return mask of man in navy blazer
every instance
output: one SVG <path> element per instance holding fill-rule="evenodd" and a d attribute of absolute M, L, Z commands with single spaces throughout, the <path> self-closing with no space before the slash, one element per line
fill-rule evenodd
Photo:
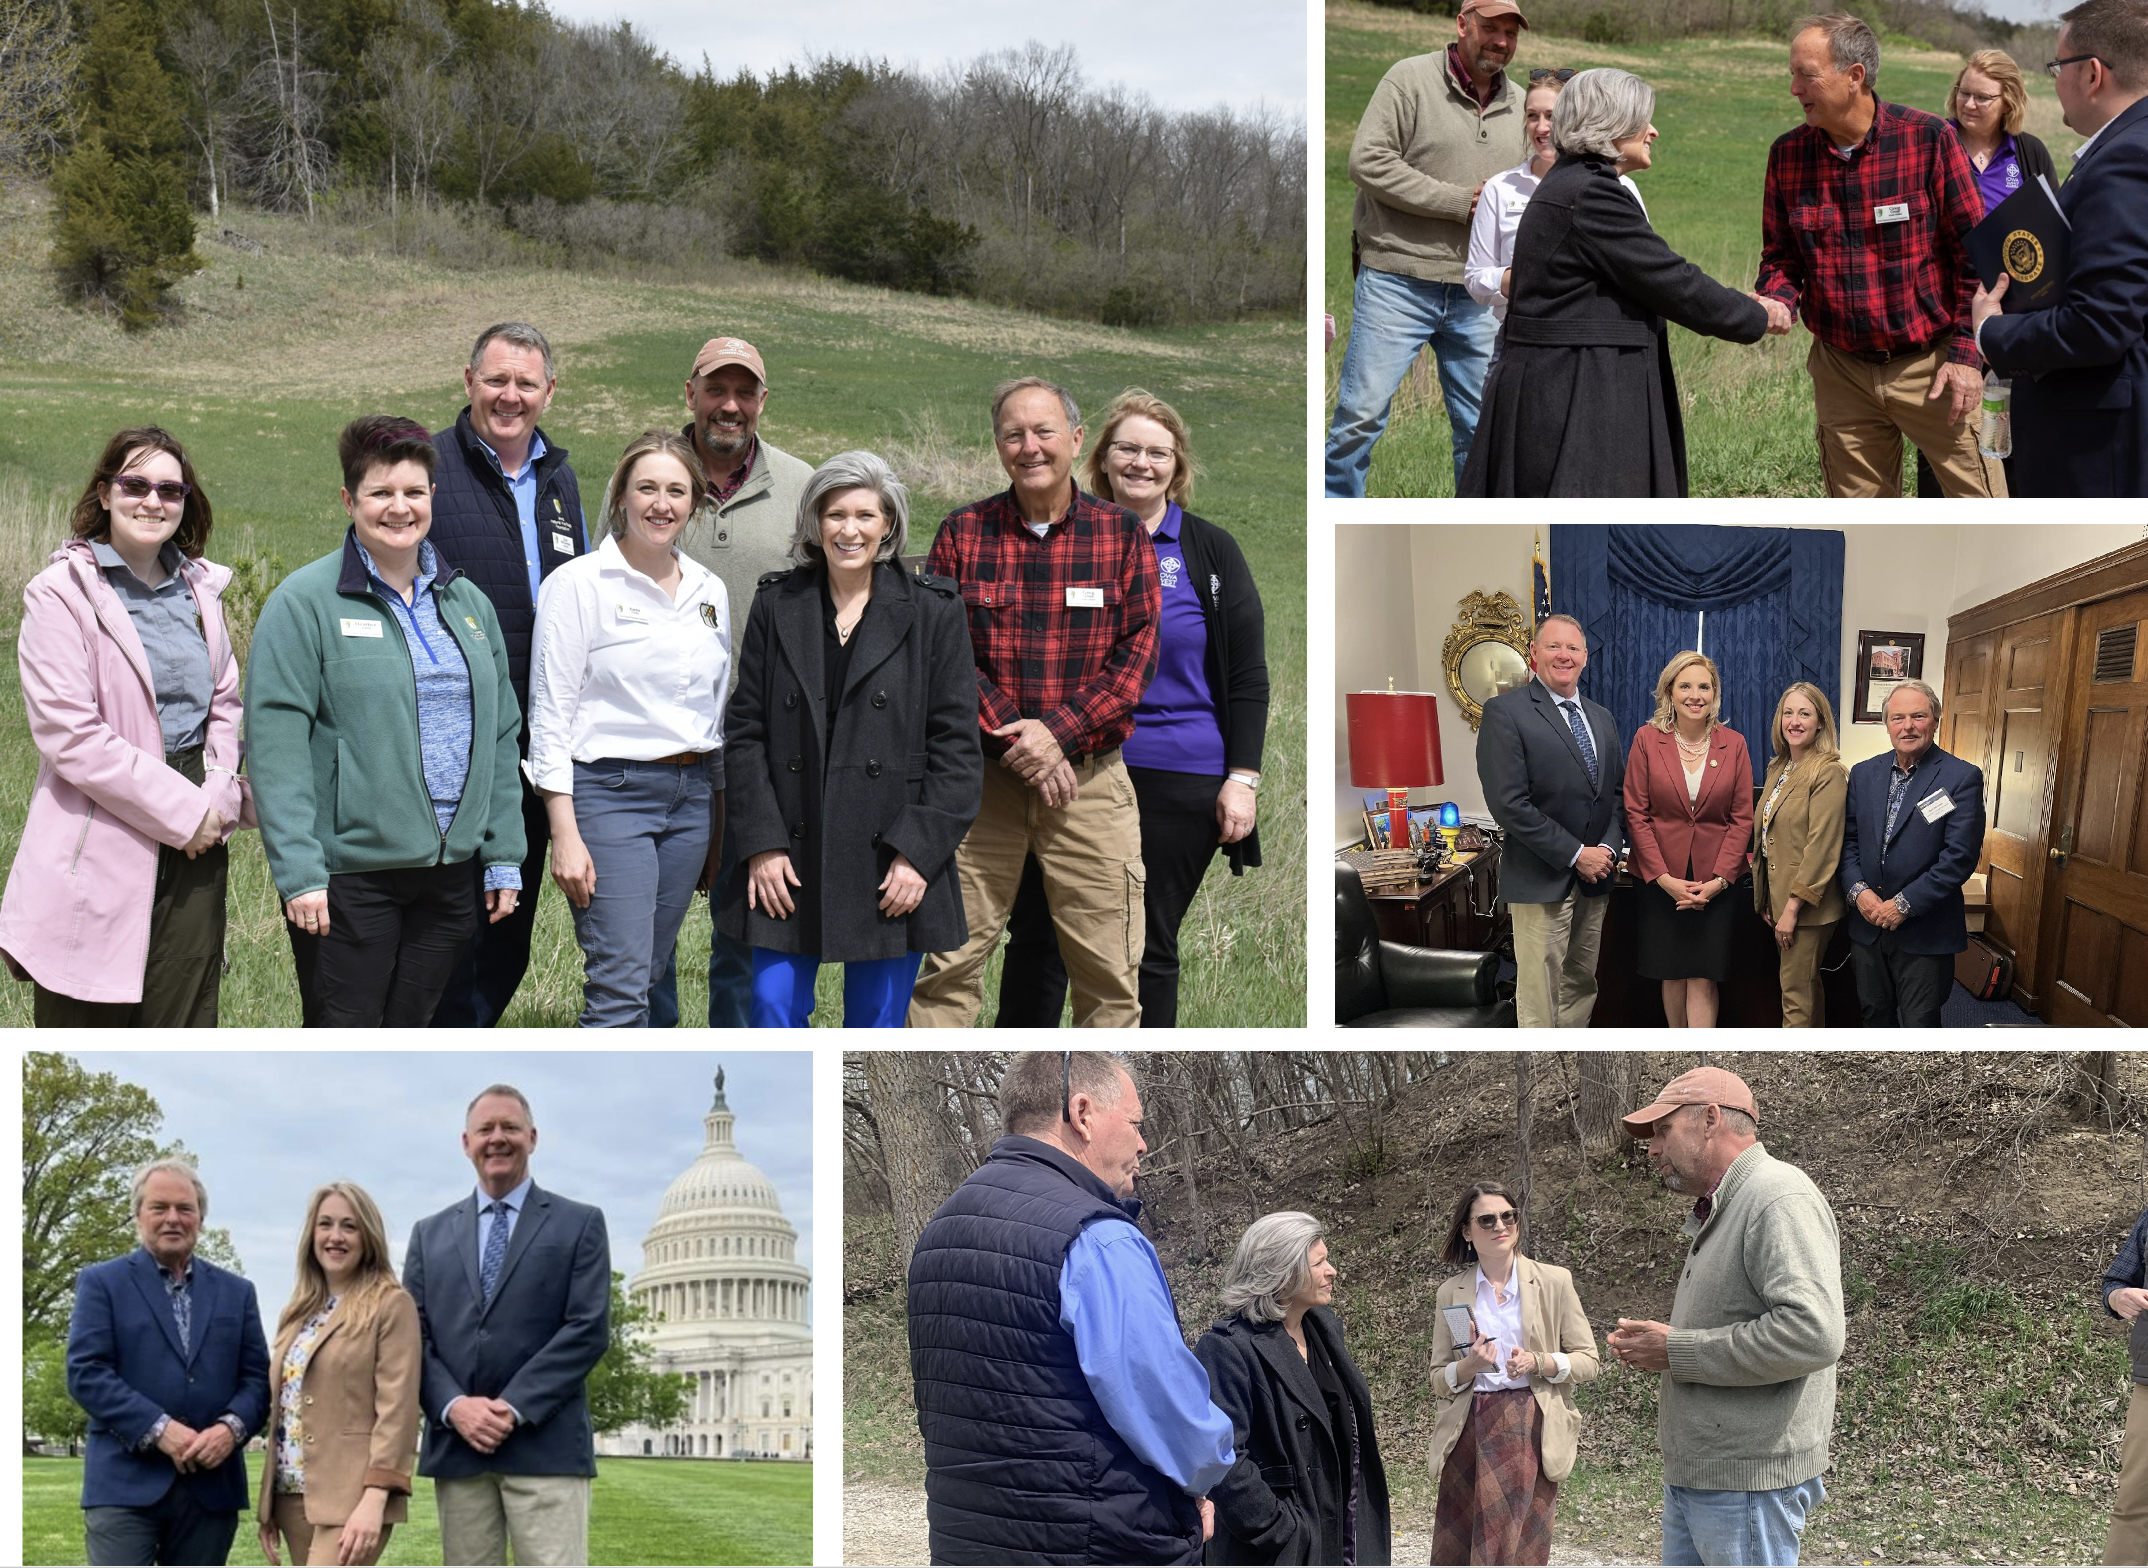
<path fill-rule="evenodd" d="M 415 1225 L 406 1253 L 403 1281 L 418 1307 L 423 1337 L 421 1396 L 426 1422 L 419 1472 L 433 1479 L 446 1564 L 504 1564 L 510 1539 L 517 1564 L 587 1564 L 590 1479 L 595 1475 L 594 1436 L 584 1383 L 609 1344 L 610 1256 L 602 1211 L 537 1188 L 527 1172 L 538 1135 L 526 1097 L 510 1085 L 493 1085 L 469 1106 L 461 1142 L 479 1177 L 476 1193 Z"/>
<path fill-rule="evenodd" d="M 1935 691 L 1920 680 L 1907 680 L 1890 693 L 1883 711 L 1893 751 L 1852 767 L 1840 875 L 1851 907 L 1849 919 L 1853 967 L 1865 1028 L 1940 1027 L 1942 1005 L 1953 985 L 1953 957 L 1968 946 L 1962 886 L 1979 864 L 1985 823 L 1982 770 L 1934 744 L 1943 705 Z"/>
<path fill-rule="evenodd" d="M 1537 627 L 1530 652 L 1536 677 L 1528 686 L 1494 696 L 1484 707 L 1476 748 L 1477 769 L 1491 815 L 1506 833 L 1499 889 L 1512 915 L 1517 966 L 1516 1020 L 1521 1027 L 1586 1027 L 1595 1004 L 1597 956 L 1612 875 L 1625 842 L 1622 783 L 1626 745 L 1610 710 L 1579 696 L 1578 683 L 1588 657 L 1585 633 L 1573 617 L 1554 613 Z"/>
<path fill-rule="evenodd" d="M 241 1511 L 251 1503 L 243 1448 L 267 1417 L 269 1356 L 252 1283 L 193 1255 L 206 1211 L 206 1190 L 190 1163 L 169 1157 L 148 1163 L 134 1175 L 131 1201 L 141 1247 L 121 1258 L 88 1267 L 78 1277 L 67 1352 L 67 1389 L 89 1417 L 82 1500 L 90 1564 L 225 1563 Z"/>
<path fill-rule="evenodd" d="M 1979 291 L 1971 308 L 1980 349 L 1996 371 L 2013 379 L 2014 495 L 2034 497 L 2084 496 L 2139 497 L 2148 493 L 2148 4 L 2141 0 L 2089 0 L 2064 14 L 2057 41 L 2056 90 L 2068 127 L 2088 137 L 2057 197 L 2070 227 L 2066 290 L 2050 308 L 2014 315 L 2001 314 L 2009 280 L 2002 276 L 1993 292 Z"/>

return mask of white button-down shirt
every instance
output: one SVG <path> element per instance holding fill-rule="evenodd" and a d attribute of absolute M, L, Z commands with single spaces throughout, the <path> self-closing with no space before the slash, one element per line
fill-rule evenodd
<path fill-rule="evenodd" d="M 1504 1303 L 1480 1267 L 1477 1272 L 1475 1298 L 1472 1310 L 1478 1333 L 1495 1341 L 1500 1363 L 1504 1365 L 1514 1352 L 1524 1347 L 1519 1267 L 1511 1268 Z M 1473 1392 L 1488 1392 L 1529 1387 L 1529 1379 L 1489 1371 L 1477 1373 L 1472 1385 Z M 1555 1351 L 1540 1360 L 1549 1362 L 1551 1368 L 1543 1374 L 1548 1382 L 1561 1382 L 1570 1374 L 1570 1360 L 1564 1353 Z M 1448 1387 L 1459 1391 L 1452 1361 L 1447 1368 Z M 1457 1346 L 1458 1354 L 1467 1355 L 1468 1346 Z"/>
<path fill-rule="evenodd" d="M 1465 288 L 1475 302 L 1491 307 L 1497 320 L 1504 321 L 1510 303 L 1502 288 L 1503 273 L 1512 263 L 1518 224 L 1541 179 L 1530 170 L 1533 158 L 1484 182 L 1472 223 L 1464 272 Z M 1618 182 L 1632 195 L 1646 217 L 1646 207 L 1639 190 L 1630 177 L 1621 175 Z"/>
<path fill-rule="evenodd" d="M 685 554 L 676 552 L 682 576 L 675 600 L 629 563 L 609 535 L 595 551 L 562 564 L 544 579 L 538 598 L 530 686 L 530 771 L 537 788 L 571 794 L 574 763 L 607 759 L 649 761 L 689 751 L 711 754 L 712 781 L 723 786 L 721 750 L 733 635 L 725 586 L 720 578 Z"/>

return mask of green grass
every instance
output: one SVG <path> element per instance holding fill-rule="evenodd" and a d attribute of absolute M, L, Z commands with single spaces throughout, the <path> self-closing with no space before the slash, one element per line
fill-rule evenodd
<path fill-rule="evenodd" d="M 1674 249 L 1727 286 L 1748 291 L 1757 276 L 1766 156 L 1772 140 L 1802 121 L 1787 86 L 1787 45 L 1775 39 L 1704 39 L 1615 47 L 1525 32 L 1516 68 L 1617 66 L 1640 75 L 1657 90 L 1655 165 L 1636 177 L 1654 227 Z M 1810 382 L 1804 366 L 1812 341 L 1800 323 L 1789 336 L 1742 347 L 1672 329 L 1673 359 L 1684 411 L 1693 496 L 1813 496 L 1821 494 Z M 1327 8 L 1325 307 L 1346 335 L 1351 314 L 1350 229 L 1355 190 L 1348 177 L 1349 148 L 1360 118 L 1381 77 L 1398 58 L 1447 46 L 1454 22 L 1340 0 Z M 1367 493 L 1377 496 L 1444 496 L 1453 494 L 1452 450 L 1446 415 L 1433 382 L 1420 389 L 1407 382 L 1374 454 Z M 1888 101 L 1941 114 L 1960 59 L 1891 42 L 1883 52 L 1877 87 Z M 2047 82 L 2032 79 L 2028 129 L 2048 143 L 2061 168 L 2080 139 L 2064 128 Z M 1325 413 L 1332 415 L 1342 358 L 1340 340 L 1327 361 Z"/>
<path fill-rule="evenodd" d="M 545 328 L 560 358 L 560 392 L 543 425 L 568 450 L 592 508 L 621 448 L 644 427 L 683 425 L 682 385 L 693 350 L 719 331 L 755 341 L 771 368 L 765 436 L 811 462 L 860 445 L 888 453 L 913 487 L 912 549 L 923 550 L 946 509 L 1004 484 L 984 428 L 990 388 L 1010 375 L 1041 372 L 1070 386 L 1089 410 L 1135 384 L 1171 401 L 1187 416 L 1203 468 L 1195 508 L 1241 540 L 1265 598 L 1274 696 L 1262 795 L 1264 869 L 1239 879 L 1214 869 L 1184 926 L 1184 1024 L 1290 1026 L 1304 1022 L 1305 531 L 1302 337 L 1295 323 L 1265 322 L 1138 332 L 844 285 L 741 263 L 721 284 L 618 280 L 552 272 L 455 272 L 429 261 L 371 253 L 365 236 L 251 213 L 226 218 L 266 244 L 266 255 L 241 255 L 201 237 L 207 268 L 185 283 L 186 321 L 137 339 L 58 303 L 42 263 L 47 199 L 33 186 L 0 193 L 0 511 L 7 495 L 74 500 L 106 433 L 129 422 L 163 422 L 187 444 L 216 512 L 212 559 L 262 558 L 270 580 L 338 546 L 343 528 L 332 445 L 337 429 L 362 412 L 400 411 L 439 427 L 463 404 L 459 369 L 479 328 L 518 315 Z M 231 943 L 222 1018 L 239 1026 L 297 1024 L 296 983 L 256 834 L 235 839 Z M 571 1026 L 580 1005 L 580 959 L 562 898 L 545 889 L 530 972 L 506 1023 Z M 11 858 L 36 768 L 13 682 L 0 700 L 0 851 Z M 679 944 L 683 1018 L 705 1018 L 708 917 L 698 902 Z M 839 1016 L 840 971 L 823 971 L 817 1024 Z M 0 1021 L 28 1022 L 27 987 L 0 988 Z M 994 958 L 981 1022 L 989 1024 L 998 988 Z M 0 514 L 0 536 L 39 523 Z"/>
<path fill-rule="evenodd" d="M 813 1465 L 806 1463 L 707 1463 L 600 1457 L 591 1500 L 590 1562 L 594 1564 L 785 1564 L 811 1561 Z M 85 1554 L 80 1498 L 82 1460 L 38 1457 L 23 1460 L 23 1564 L 82 1564 Z M 431 1481 L 417 1478 L 407 1523 L 396 1526 L 381 1563 L 394 1565 L 439 1563 L 441 1550 Z M 261 1561 L 251 1511 L 242 1515 L 231 1557 L 235 1563 Z M 248 1455 L 249 1476 L 257 1487 L 263 1455 L 258 1449 Z"/>

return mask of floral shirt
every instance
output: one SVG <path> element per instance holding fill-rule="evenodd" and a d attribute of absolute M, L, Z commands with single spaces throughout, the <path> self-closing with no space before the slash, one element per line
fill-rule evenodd
<path fill-rule="evenodd" d="M 303 1325 L 284 1354 L 275 1439 L 276 1492 L 302 1495 L 305 1490 L 304 1477 L 303 1379 L 310 1357 L 341 1297 L 331 1296 L 325 1306 Z"/>

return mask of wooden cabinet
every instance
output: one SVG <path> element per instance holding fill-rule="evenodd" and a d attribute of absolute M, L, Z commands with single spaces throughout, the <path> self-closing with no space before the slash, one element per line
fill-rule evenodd
<path fill-rule="evenodd" d="M 1497 846 L 1445 867 L 1433 880 L 1393 892 L 1368 895 L 1382 940 L 1442 950 L 1485 951 L 1494 945 L 1498 923 L 1499 850 Z"/>

